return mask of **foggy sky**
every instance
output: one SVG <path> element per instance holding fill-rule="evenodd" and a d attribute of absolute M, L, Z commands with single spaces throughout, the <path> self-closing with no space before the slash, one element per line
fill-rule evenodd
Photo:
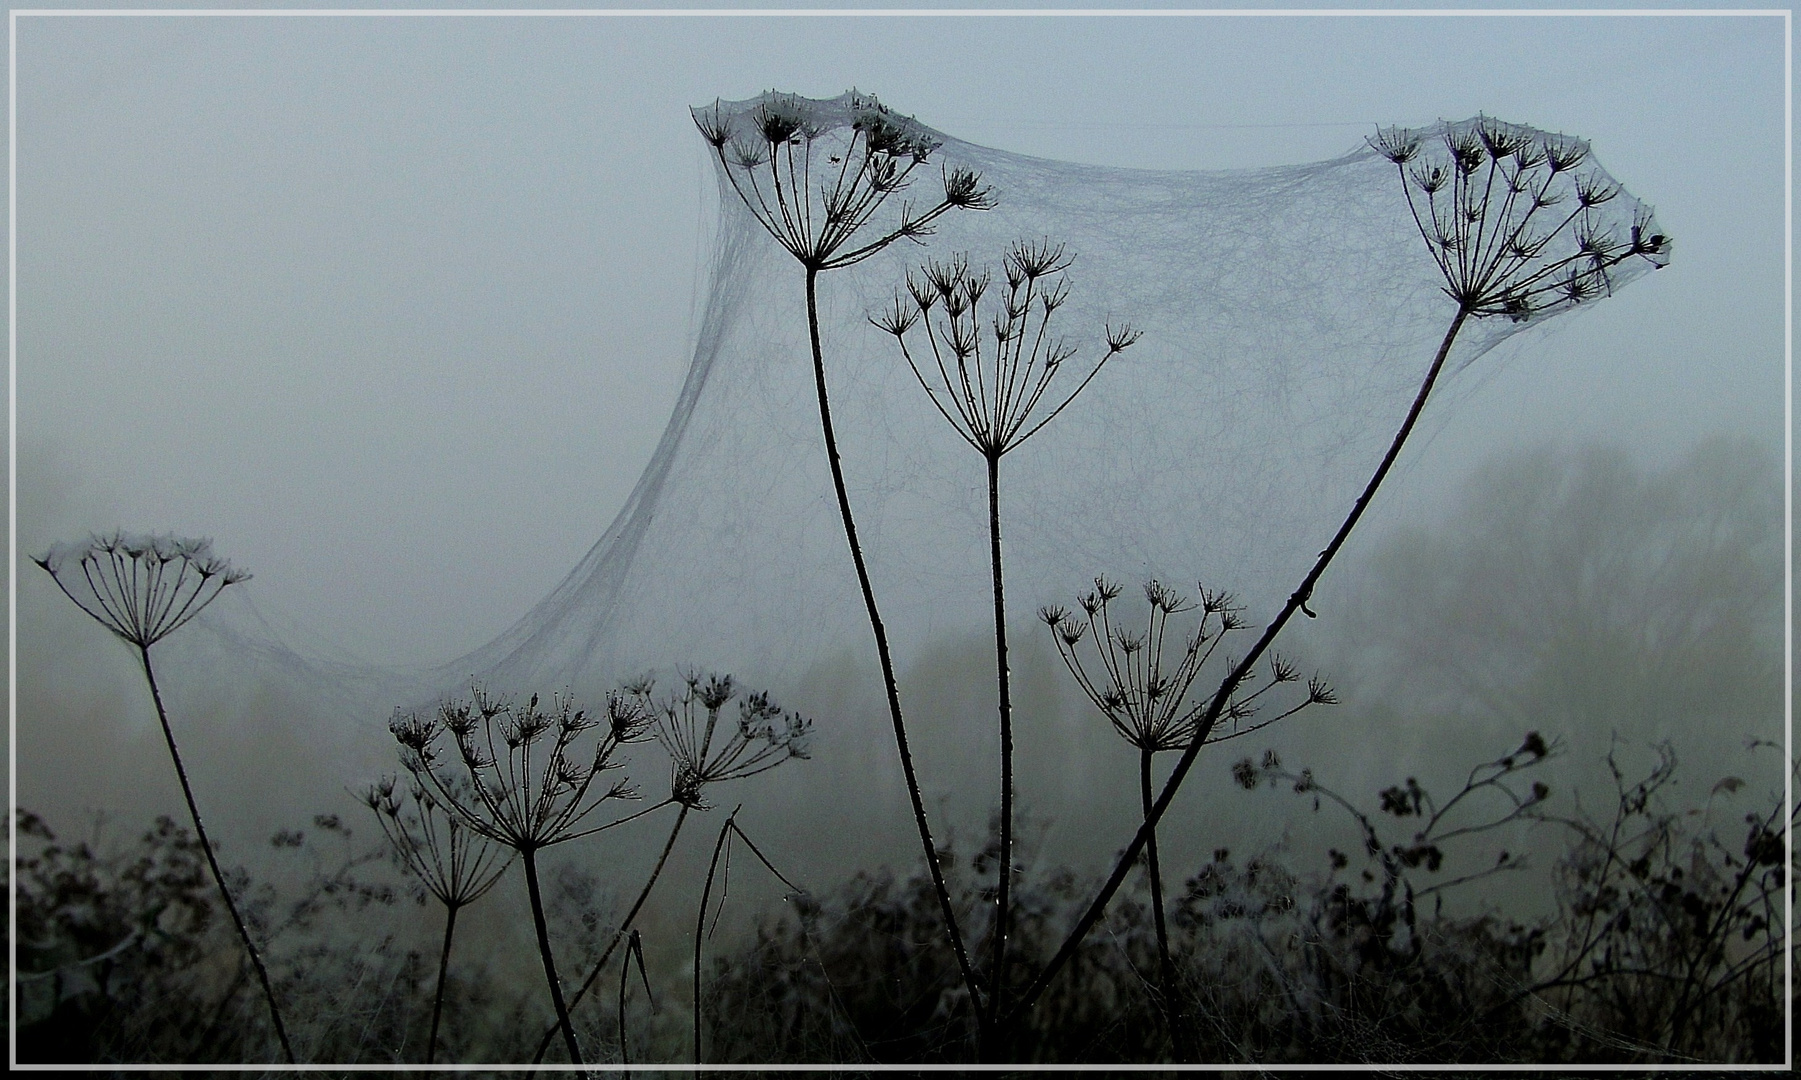
<path fill-rule="evenodd" d="M 1673 266 L 1587 311 L 1526 334 L 1468 388 L 1429 448 L 1385 493 L 1387 521 L 1426 511 L 1493 449 L 1607 439 L 1665 463 L 1713 433 L 1741 433 L 1779 446 L 1783 416 L 1783 22 L 1773 18 L 703 18 L 207 18 L 21 18 L 17 21 L 19 553 L 113 526 L 214 536 L 219 551 L 253 570 L 257 604 L 373 661 L 444 660 L 493 638 L 560 579 L 610 523 L 660 435 L 688 362 L 714 210 L 712 170 L 687 108 L 776 88 L 818 97 L 855 87 L 956 137 L 1032 156 L 1145 168 L 1235 168 L 1324 159 L 1351 150 L 1377 126 L 1488 115 L 1587 137 L 1607 169 L 1652 205 L 1677 244 Z M 51 584 L 21 575 L 22 594 Z"/>

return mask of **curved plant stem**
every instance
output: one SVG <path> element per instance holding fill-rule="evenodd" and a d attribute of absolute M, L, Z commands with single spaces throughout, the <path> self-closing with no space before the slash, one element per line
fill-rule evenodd
<path fill-rule="evenodd" d="M 697 915 L 693 952 L 692 996 L 693 1006 L 693 1059 L 696 1066 L 702 1062 L 702 1030 L 703 1012 L 701 996 L 702 947 L 705 934 L 705 917 L 715 876 L 722 852 L 733 828 L 736 811 L 722 825 L 710 862 Z"/>
<path fill-rule="evenodd" d="M 617 1013 L 618 1017 L 618 1036 L 622 1063 L 629 1064 L 629 1055 L 626 1022 L 626 997 L 632 960 L 636 957 L 647 998 L 654 1009 L 654 1005 L 643 957 L 640 933 L 634 928 L 630 933 L 622 964 Z"/>
<path fill-rule="evenodd" d="M 1105 910 L 1149 840 L 1235 690 L 1297 611 L 1303 610 L 1318 581 L 1349 536 L 1394 463 L 1426 403 L 1451 348 L 1471 311 L 1460 306 L 1446 333 L 1410 409 L 1381 462 L 1328 546 L 1323 550 L 1305 578 L 1255 644 L 1224 679 L 1208 711 L 1183 752 L 1147 817 L 1120 857 L 1102 889 L 1065 938 L 1057 953 L 1026 989 L 1012 1010 L 1015 1015 L 1031 1007 L 1075 952 Z"/>
<path fill-rule="evenodd" d="M 999 1027 L 1006 983 L 1006 953 L 1010 916 L 1010 880 L 1012 875 L 1013 771 L 1013 743 L 1011 719 L 1010 674 L 1005 618 L 1001 531 L 998 494 L 1000 454 L 987 454 L 992 589 L 998 693 L 1001 782 L 1001 802 L 997 893 L 990 969 L 989 1022 L 986 1029 L 991 1051 L 1003 1049 L 997 1044 L 1003 1041 Z M 983 1060 L 992 1060 L 990 1053 L 983 1053 Z"/>
<path fill-rule="evenodd" d="M 809 332 L 822 432 L 844 529 L 876 643 L 893 730 L 925 858 L 960 971 L 968 991 L 979 1031 L 987 1027 L 978 981 L 965 947 L 931 832 L 909 746 L 888 639 L 878 609 L 850 507 L 831 416 L 818 320 L 817 293 L 818 267 L 807 266 L 805 284 Z"/>
<path fill-rule="evenodd" d="M 434 1004 L 428 1045 L 427 1064 L 434 1064 L 448 965 L 457 915 L 461 905 L 446 904 L 447 919 L 434 995 Z"/>
<path fill-rule="evenodd" d="M 535 850 L 529 847 L 521 850 L 525 868 L 536 933 L 543 965 L 559 1024 L 571 1062 L 578 1065 L 584 1063 L 572 1026 L 557 976 L 548 937 L 535 861 Z"/>
<path fill-rule="evenodd" d="M 626 939 L 636 917 L 646 902 L 663 870 L 688 815 L 690 807 L 683 805 L 654 867 L 641 891 L 621 922 L 613 937 L 577 991 L 568 1001 L 571 1010 L 578 1006 L 592 986 L 612 954 Z M 539 1064 L 558 1031 L 558 1025 L 554 1024 L 542 1034 L 533 1058 L 533 1064 Z"/>
<path fill-rule="evenodd" d="M 160 722 L 196 832 L 226 907 L 260 982 L 278 1038 L 287 1062 L 294 1065 L 296 1059 L 283 1023 L 267 971 L 225 882 L 214 851 L 203 825 L 185 768 L 177 747 L 150 660 L 147 646 L 139 646 L 139 655 L 153 698 Z"/>
<path fill-rule="evenodd" d="M 736 815 L 743 808 L 741 803 L 724 822 L 711 859 L 697 915 L 694 943 L 692 988 L 693 998 L 693 1030 L 694 1064 L 701 1064 L 701 1044 L 703 1012 L 701 994 L 701 974 L 703 966 L 703 944 L 706 936 L 705 921 L 712 885 L 728 840 L 735 835 L 774 877 L 796 894 L 804 892 L 776 867 L 743 829 L 736 824 Z M 728 853 L 726 860 L 727 883 L 729 883 L 730 862 Z M 642 970 L 642 955 L 640 951 L 639 959 Z M 725 898 L 722 894 L 722 911 Z"/>

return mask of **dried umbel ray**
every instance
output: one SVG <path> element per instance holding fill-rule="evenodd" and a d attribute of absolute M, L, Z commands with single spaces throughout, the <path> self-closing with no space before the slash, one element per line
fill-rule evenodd
<path fill-rule="evenodd" d="M 890 719 L 920 839 L 961 974 L 972 997 L 979 994 L 976 976 L 961 936 L 940 866 L 912 756 L 898 691 L 896 669 L 849 498 L 832 413 L 819 316 L 819 275 L 854 267 L 903 239 L 917 242 L 934 231 L 934 223 L 953 209 L 980 211 L 995 205 L 977 172 L 962 167 L 942 169 L 940 194 L 923 208 L 900 195 L 943 143 L 910 118 L 899 116 L 869 96 L 853 92 L 824 103 L 774 92 L 757 101 L 694 111 L 695 124 L 714 150 L 726 181 L 755 220 L 804 270 L 804 298 L 819 421 L 844 535 L 849 548 L 882 673 Z"/>
<path fill-rule="evenodd" d="M 721 711 L 742 692 L 731 676 L 689 674 L 682 679 L 682 692 L 659 699 L 654 695 L 655 679 L 647 674 L 625 685 L 620 692 L 634 702 L 640 715 L 650 718 L 655 734 L 671 758 L 671 798 L 680 808 L 651 872 L 611 938 L 568 1003 L 572 1011 L 589 992 L 614 952 L 637 933 L 631 928 L 658 881 L 691 811 L 709 811 L 704 791 L 712 784 L 748 778 L 773 769 L 789 760 L 808 758 L 811 721 L 775 705 L 766 693 L 744 694 L 739 703 L 737 720 L 721 727 Z M 540 1062 L 557 1030 L 554 1026 L 542 1035 L 532 1063 Z"/>
<path fill-rule="evenodd" d="M 909 273 L 904 293 L 897 291 L 892 306 L 871 320 L 879 328 L 894 336 L 917 380 L 950 426 L 985 459 L 999 459 L 1037 434 L 1080 394 L 1106 363 L 1139 339 L 1131 327 L 1106 328 L 1104 347 L 1090 364 L 1080 365 L 1080 346 L 1051 329 L 1056 313 L 1070 299 L 1066 273 L 1075 259 L 1063 246 L 1046 241 L 1017 243 L 1002 259 L 1003 286 L 986 270 L 972 270 L 965 255 L 927 263 L 915 274 Z M 1088 369 L 1059 380 L 1067 366 Z M 923 348 L 909 347 L 911 339 L 923 340 Z"/>
<path fill-rule="evenodd" d="M 704 792 L 712 784 L 748 778 L 776 768 L 791 759 L 808 759 L 811 721 L 774 704 L 767 693 L 743 694 L 730 675 L 684 676 L 681 692 L 657 701 L 653 696 L 653 684 L 646 679 L 632 688 L 655 716 L 655 734 L 671 757 L 671 798 L 683 806 L 699 810 L 711 809 Z M 721 713 L 732 700 L 738 699 L 737 718 L 721 724 Z"/>
<path fill-rule="evenodd" d="M 770 94 L 748 108 L 716 104 L 693 112 L 695 123 L 716 154 L 733 189 L 772 237 L 811 273 L 848 267 L 868 258 L 895 241 L 930 236 L 933 222 L 953 208 L 987 209 L 993 201 L 973 170 L 947 167 L 939 171 L 940 189 L 924 207 L 903 198 L 898 208 L 883 208 L 892 197 L 907 191 L 942 142 L 911 118 L 895 114 L 872 96 L 854 93 L 827 102 L 784 94 Z"/>
<path fill-rule="evenodd" d="M 1123 592 L 1121 585 L 1097 577 L 1093 589 L 1078 599 L 1079 614 L 1061 606 L 1041 608 L 1040 617 L 1051 629 L 1059 652 L 1079 688 L 1127 743 L 1146 754 L 1184 750 L 1212 699 L 1191 693 L 1226 635 L 1247 628 L 1241 607 L 1230 595 L 1199 587 L 1193 599 L 1153 579 L 1142 587 L 1148 612 L 1141 628 L 1114 618 L 1113 606 Z M 1210 743 L 1240 737 L 1287 718 L 1310 705 L 1337 703 L 1335 693 L 1318 674 L 1309 678 L 1299 701 L 1283 703 L 1273 715 L 1263 714 L 1265 694 L 1281 686 L 1299 681 L 1299 672 L 1290 661 L 1271 653 L 1264 684 L 1250 691 L 1251 676 L 1242 680 L 1221 715 L 1233 724 L 1232 732 L 1211 734 Z M 1198 611 L 1190 630 L 1176 629 L 1171 637 L 1170 618 Z"/>
<path fill-rule="evenodd" d="M 1094 588 L 1078 599 L 1079 614 L 1058 605 L 1041 609 L 1040 618 L 1051 629 L 1059 652 L 1077 685 L 1123 739 L 1139 751 L 1139 803 L 1144 820 L 1152 818 L 1154 798 L 1152 767 L 1156 753 L 1185 750 L 1200 733 L 1200 723 L 1210 710 L 1212 693 L 1192 693 L 1204 673 L 1220 676 L 1207 665 L 1229 634 L 1248 628 L 1233 597 L 1199 586 L 1193 599 L 1153 579 L 1142 586 L 1147 614 L 1142 624 L 1114 614 L 1123 587 L 1104 578 L 1095 578 Z M 1208 736 L 1209 744 L 1252 733 L 1315 705 L 1337 703 L 1331 688 L 1317 675 L 1308 679 L 1305 693 L 1265 714 L 1265 694 L 1300 680 L 1294 664 L 1270 652 L 1264 684 L 1252 690 L 1249 673 L 1237 682 L 1219 720 L 1231 722 L 1232 731 Z M 1145 849 L 1159 959 L 1157 993 L 1179 1060 L 1190 1060 L 1186 1018 L 1177 994 L 1173 958 L 1169 947 L 1157 834 L 1153 825 Z M 1179 621 L 1172 637 L 1171 616 L 1187 619 L 1193 613 L 1193 626 L 1184 632 Z"/>

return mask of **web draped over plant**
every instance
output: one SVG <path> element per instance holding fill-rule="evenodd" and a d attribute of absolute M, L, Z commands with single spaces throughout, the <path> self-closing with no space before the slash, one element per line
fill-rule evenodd
<path fill-rule="evenodd" d="M 1463 324 L 1423 420 L 1428 431 L 1456 411 L 1464 371 L 1507 361 L 1506 340 L 1554 316 L 1592 306 L 1664 262 L 1668 247 L 1648 208 L 1614 182 L 1585 143 L 1483 118 L 1372 133 L 1343 156 L 1318 163 L 1220 172 L 1130 170 L 1043 160 L 974 145 L 886 112 L 902 186 L 869 212 L 866 235 L 899 237 L 874 252 L 846 242 L 831 258 L 858 258 L 819 276 L 820 330 L 848 493 L 901 676 L 937 648 L 992 631 L 984 467 L 938 409 L 880 321 L 933 264 L 1004 268 L 1010 250 L 1057 251 L 1062 285 L 1055 333 L 1077 351 L 1075 376 L 1085 376 L 1121 326 L 1136 335 L 1043 430 L 1008 454 L 1000 510 L 1006 525 L 1007 610 L 1021 640 L 1049 649 L 1035 613 L 1086 593 L 1096 577 L 1230 592 L 1249 628 L 1268 625 L 1344 518 L 1408 409 L 1465 289 L 1494 300 Z M 427 710 L 477 680 L 503 696 L 563 690 L 590 701 L 646 672 L 715 671 L 769 691 L 817 720 L 822 761 L 847 741 L 886 745 L 885 732 L 840 730 L 842 709 L 822 710 L 800 690 L 810 679 L 867 680 L 850 696 L 879 694 L 871 638 L 821 446 L 801 265 L 745 204 L 729 142 L 716 158 L 718 219 L 690 369 L 657 449 L 615 521 L 557 587 L 489 645 L 437 667 L 382 668 L 290 650 L 237 589 L 199 620 L 219 633 L 175 638 L 169 660 L 280 684 L 366 734 L 397 705 Z M 822 160 L 856 150 L 868 98 L 815 101 L 777 95 L 701 106 L 699 140 L 723 118 L 748 127 L 769 103 L 802 115 Z M 1486 233 L 1458 220 L 1487 197 L 1492 205 Z M 1555 148 L 1551 154 L 1495 158 L 1513 144 Z M 1455 254 L 1456 245 L 1491 253 L 1488 263 Z"/>
<path fill-rule="evenodd" d="M 1097 574 L 1194 582 L 1232 591 L 1253 626 L 1269 620 L 1344 515 L 1408 406 L 1456 307 L 1380 138 L 1321 164 L 1213 173 L 1125 170 L 1025 158 L 915 127 L 913 137 L 937 144 L 870 233 L 901 229 L 958 169 L 977 173 L 995 205 L 982 212 L 947 212 L 924 229 L 821 279 L 821 327 L 851 501 L 862 524 L 873 578 L 903 669 L 934 640 L 984 626 L 987 569 L 981 461 L 950 435 L 886 332 L 871 323 L 930 259 L 995 264 L 1016 243 L 1060 243 L 1071 262 L 1059 333 L 1090 350 L 1104 349 L 1110 322 L 1143 332 L 1040 436 L 1009 457 L 1005 496 L 1011 616 L 1026 625 L 1038 607 L 1077 595 Z M 692 366 L 659 448 L 616 522 L 557 588 L 499 640 L 445 669 L 447 679 L 475 672 L 498 685 L 601 684 L 678 658 L 776 687 L 845 652 L 862 661 L 868 632 L 834 509 L 817 423 L 800 270 L 745 207 L 722 154 L 717 242 Z M 1454 374 L 1517 332 L 1625 285 L 1655 260 L 1622 261 L 1532 317 L 1477 317 L 1461 334 L 1446 369 Z M 1579 166 L 1584 187 L 1610 196 L 1584 211 L 1583 241 L 1622 244 L 1654 229 L 1649 210 L 1617 186 L 1588 154 Z M 1475 120 L 1420 130 L 1415 168 L 1478 129 Z M 848 137 L 852 97 L 823 102 L 792 100 L 820 126 Z M 711 107 L 713 115 L 748 117 L 776 95 Z M 1551 242 L 1576 244 L 1575 228 Z"/>
<path fill-rule="evenodd" d="M 1665 261 L 1669 246 L 1648 209 L 1613 181 L 1584 143 L 1486 119 L 1378 132 L 1340 158 L 1311 164 L 1215 173 L 1132 170 L 1053 162 L 967 144 L 849 96 L 822 102 L 770 95 L 698 109 L 700 136 L 716 148 L 718 222 L 691 366 L 658 448 L 613 524 L 550 594 L 492 643 L 437 668 L 383 669 L 289 652 L 236 590 L 198 620 L 218 632 L 169 642 L 210 680 L 280 681 L 360 735 L 400 706 L 396 732 L 422 785 L 433 779 L 434 711 L 475 681 L 501 702 L 543 692 L 567 700 L 638 700 L 671 762 L 671 801 L 703 811 L 705 784 L 750 778 L 810 751 L 803 715 L 818 718 L 820 760 L 836 791 L 867 778 L 846 748 L 893 746 L 868 713 L 813 701 L 876 698 L 875 652 L 822 444 L 802 264 L 818 269 L 819 332 L 850 504 L 902 678 L 939 648 L 984 638 L 993 625 L 986 475 L 981 454 L 1005 446 L 1006 609 L 1019 641 L 1064 661 L 1117 731 L 1148 755 L 1258 729 L 1247 711 L 1262 686 L 1297 681 L 1296 669 L 1270 652 L 1219 728 L 1202 732 L 1200 714 L 1233 656 L 1203 673 L 1208 645 L 1243 625 L 1252 639 L 1282 611 L 1350 511 L 1412 405 L 1448 327 L 1460 328 L 1425 415 L 1428 428 L 1457 404 L 1460 374 L 1507 359 L 1496 346 L 1552 317 L 1598 302 Z M 501 808 L 596 832 L 588 811 L 624 788 L 588 787 L 611 761 L 562 762 L 562 752 L 594 721 L 539 713 L 534 696 L 484 760 L 470 715 L 443 714 L 444 762 L 504 771 L 520 801 Z M 805 201 L 752 188 L 734 171 L 787 160 L 789 182 L 823 184 L 878 138 L 889 161 L 863 227 L 883 245 L 818 233 L 783 208 Z M 935 333 L 1021 345 L 1051 321 L 1010 314 L 998 328 L 974 320 L 981 267 L 1000 267 L 989 302 L 1055 276 L 1056 340 L 1042 353 L 1015 347 L 1012 367 L 923 361 Z M 1149 582 L 1147 637 L 1161 641 L 1169 615 L 1194 611 L 1155 663 L 1086 678 L 1118 650 L 1137 657 L 1143 638 L 1115 633 L 1099 599 L 1081 624 L 1060 607 L 1106 581 Z M 234 579 L 200 547 L 156 552 L 157 565 L 194 560 L 196 576 L 150 583 L 152 640 Z M 738 148 L 723 133 L 774 105 L 800 119 L 764 147 Z M 512 754 L 554 726 L 556 770 L 533 772 Z M 945 324 L 924 308 L 935 275 L 945 309 L 960 287 L 971 301 Z M 1332 699 L 1317 678 L 1267 717 Z M 97 585 L 85 609 L 130 641 Z M 531 829 L 469 819 L 466 826 L 497 841 Z M 785 713 L 761 693 L 727 705 L 743 685 L 765 687 L 800 713 Z M 46 556 L 46 570 L 75 569 L 71 547 Z M 657 699 L 643 673 L 657 671 L 674 693 Z M 984 370 L 1011 380 L 986 397 Z M 632 777 L 654 777 L 633 751 Z M 613 743 L 631 741 L 612 714 Z"/>

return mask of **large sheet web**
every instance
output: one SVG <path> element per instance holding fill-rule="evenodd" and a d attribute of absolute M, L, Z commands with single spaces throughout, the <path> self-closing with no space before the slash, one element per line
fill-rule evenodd
<path fill-rule="evenodd" d="M 1090 361 L 1106 350 L 1105 326 L 1131 323 L 1143 338 L 1109 365 L 1059 418 L 1005 462 L 1001 496 L 1010 620 L 1026 624 L 1040 605 L 1069 601 L 1099 573 L 1232 591 L 1255 623 L 1273 616 L 1346 513 L 1410 403 L 1456 308 L 1413 217 L 1396 164 L 1374 143 L 1322 164 L 1211 173 L 1100 168 L 1022 157 L 908 127 L 931 153 L 868 236 L 937 199 L 936 187 L 959 169 L 978 172 L 994 207 L 951 210 L 932 222 L 933 232 L 820 276 L 821 335 L 848 486 L 879 599 L 902 669 L 931 642 L 982 629 L 990 618 L 984 462 L 938 415 L 890 336 L 871 322 L 923 261 L 959 254 L 996 269 L 1010 244 L 1048 238 L 1076 255 L 1058 331 Z M 828 476 L 810 363 L 802 267 L 762 226 L 733 185 L 731 153 L 720 154 L 720 221 L 709 296 L 690 373 L 657 452 L 615 524 L 552 594 L 496 642 L 442 670 L 449 685 L 476 673 L 500 685 L 600 687 L 644 669 L 686 664 L 731 671 L 759 686 L 788 683 L 825 658 L 870 651 L 870 637 Z M 811 117 L 810 154 L 834 162 L 848 150 L 858 98 L 818 102 L 768 95 L 696 112 L 746 125 L 772 101 Z M 1572 303 L 1547 296 L 1534 317 L 1473 319 L 1459 337 L 1446 371 L 1454 374 L 1508 337 Z M 1416 171 L 1485 121 L 1474 120 L 1421 132 Z M 1614 233 L 1649 225 L 1648 211 L 1621 192 L 1605 205 Z M 1645 257 L 1612 266 L 1604 287 L 1616 288 L 1659 261 Z M 1582 175 L 1611 184 L 1590 159 Z"/>
<path fill-rule="evenodd" d="M 1578 220 L 1525 262 L 1606 266 L 1606 272 L 1544 279 L 1525 319 L 1499 313 L 1464 324 L 1433 400 L 1457 396 L 1458 374 L 1516 332 L 1610 292 L 1668 259 L 1648 209 L 1616 186 L 1579 142 L 1479 118 L 1412 132 L 1384 131 L 1340 158 L 1314 164 L 1221 172 L 1144 171 L 1058 163 L 971 145 L 881 110 L 912 169 L 845 252 L 938 204 L 947 185 L 976 173 L 986 209 L 950 207 L 921 232 L 818 277 L 822 346 L 846 480 L 876 594 L 902 676 L 931 651 L 992 638 L 985 462 L 945 423 L 889 333 L 873 323 L 924 263 L 961 256 L 1001 277 L 1004 252 L 1020 242 L 1060 244 L 1075 257 L 1055 329 L 1076 351 L 1077 376 L 1106 351 L 1108 326 L 1142 332 L 1050 425 L 1005 458 L 1000 487 L 1009 619 L 1028 648 L 1040 606 L 1072 603 L 1098 576 L 1233 593 L 1251 625 L 1265 625 L 1280 609 L 1351 506 L 1408 408 L 1458 307 L 1429 244 L 1451 202 L 1421 185 L 1486 132 L 1578 155 L 1544 217 Z M 612 526 L 553 591 L 491 644 L 437 667 L 373 667 L 270 627 L 243 588 L 231 590 L 186 633 L 158 648 L 201 684 L 257 686 L 367 732 L 397 707 L 427 707 L 480 681 L 500 696 L 568 689 L 585 702 L 644 672 L 724 671 L 805 711 L 793 688 L 821 678 L 871 680 L 850 697 L 876 694 L 874 648 L 827 468 L 811 362 L 802 266 L 747 206 L 733 175 L 741 137 L 717 154 L 720 214 L 693 361 L 658 448 Z M 826 102 L 773 94 L 696 110 L 699 120 L 745 129 L 773 104 L 803 118 L 804 155 L 835 165 L 857 150 L 857 122 L 879 106 L 853 93 Z M 1590 209 L 1574 196 L 1577 182 L 1611 196 Z"/>

